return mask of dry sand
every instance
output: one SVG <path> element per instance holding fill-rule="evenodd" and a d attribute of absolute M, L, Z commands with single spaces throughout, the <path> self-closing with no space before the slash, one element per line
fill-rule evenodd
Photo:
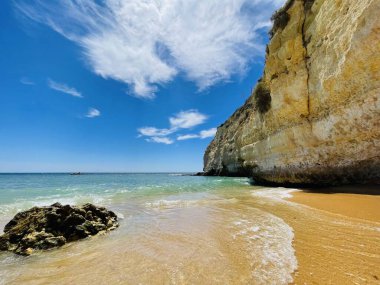
<path fill-rule="evenodd" d="M 301 191 L 303 192 L 293 192 L 293 197 L 289 199 L 291 201 L 309 206 L 321 210 L 353 218 L 356 218 L 371 221 L 380 222 L 380 195 L 369 195 L 345 193 L 318 193 Z"/>
<path fill-rule="evenodd" d="M 308 191 L 294 192 L 289 200 L 296 203 L 310 207 L 311 212 L 305 211 L 305 218 L 294 213 L 294 221 L 288 218 L 286 220 L 293 228 L 295 232 L 294 245 L 299 266 L 295 276 L 294 284 L 380 284 L 380 196 L 376 194 L 379 189 L 373 188 L 337 188 L 325 189 L 324 193 L 319 193 Z M 352 194 L 356 192 L 371 193 L 369 194 Z M 340 193 L 346 191 L 352 193 Z"/>

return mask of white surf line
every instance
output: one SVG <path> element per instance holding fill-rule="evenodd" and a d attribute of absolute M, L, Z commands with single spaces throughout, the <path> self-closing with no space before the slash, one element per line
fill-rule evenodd
<path fill-rule="evenodd" d="M 265 187 L 257 190 L 253 190 L 250 192 L 253 197 L 267 198 L 278 202 L 285 202 L 294 203 L 285 199 L 291 198 L 293 197 L 292 193 L 295 192 L 300 192 L 303 190 L 293 188 L 275 187 Z M 297 204 L 299 203 L 295 203 L 293 204 Z"/>
<path fill-rule="evenodd" d="M 255 284 L 269 284 L 284 285 L 293 282 L 293 274 L 298 267 L 298 264 L 293 245 L 294 235 L 293 228 L 288 225 L 284 220 L 270 213 L 255 208 L 253 214 L 255 218 L 251 219 L 245 216 L 233 221 L 231 227 L 232 231 L 231 233 L 233 240 L 242 240 L 248 249 L 245 251 L 250 261 L 251 273 Z"/>

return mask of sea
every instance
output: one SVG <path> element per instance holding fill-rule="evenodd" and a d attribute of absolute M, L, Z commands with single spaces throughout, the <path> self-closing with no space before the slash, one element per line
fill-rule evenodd
<path fill-rule="evenodd" d="M 57 174 L 0 174 L 0 230 L 18 212 L 37 206 L 46 206 L 57 202 L 74 205 L 90 203 L 106 207 L 117 214 L 120 224 L 119 228 L 111 232 L 64 245 L 60 248 L 36 253 L 28 257 L 19 256 L 8 252 L 0 252 L 0 284 L 280 284 L 288 284 L 292 282 L 298 268 L 294 244 L 294 231 L 292 225 L 299 221 L 300 229 L 309 221 L 303 220 L 305 209 L 297 210 L 297 206 L 286 200 L 298 189 L 257 187 L 247 178 L 209 177 L 191 176 L 186 173 L 103 173 L 73 175 L 61 173 Z M 315 220 L 316 232 L 320 227 L 319 220 Z M 327 234 L 332 231 L 326 227 Z M 311 213 L 309 217 L 317 217 Z"/>

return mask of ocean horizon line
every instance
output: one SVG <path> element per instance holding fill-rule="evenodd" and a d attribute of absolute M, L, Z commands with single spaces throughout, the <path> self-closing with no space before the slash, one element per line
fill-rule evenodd
<path fill-rule="evenodd" d="M 170 173 L 179 174 L 187 174 L 196 173 L 200 171 L 174 171 L 154 172 L 108 172 L 104 171 L 100 172 L 84 172 L 80 171 L 74 172 L 76 171 L 63 171 L 61 172 L 0 172 L 0 175 L 9 174 L 74 174 L 72 173 L 89 174 L 172 174 Z"/>

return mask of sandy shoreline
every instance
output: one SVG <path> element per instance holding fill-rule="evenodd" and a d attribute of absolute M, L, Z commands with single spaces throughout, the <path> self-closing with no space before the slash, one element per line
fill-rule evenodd
<path fill-rule="evenodd" d="M 371 187 L 362 191 L 365 193 L 373 193 L 370 194 L 335 193 L 333 192 L 320 193 L 307 191 L 292 192 L 293 197 L 289 199 L 290 201 L 305 205 L 313 208 L 349 217 L 361 219 L 376 222 L 380 222 L 380 195 L 374 195 L 377 189 Z M 338 190 L 343 190 L 346 188 L 335 188 Z M 346 190 L 352 189 L 351 187 Z M 379 186 L 377 190 L 380 190 Z M 330 189 L 334 190 L 334 187 Z"/>
<path fill-rule="evenodd" d="M 292 279 L 294 284 L 380 284 L 380 220 L 379 195 L 352 194 L 354 190 L 347 194 L 337 193 L 339 189 L 319 189 L 327 193 L 312 193 L 307 190 L 291 193 L 292 198 L 286 199 L 291 189 L 240 186 L 235 188 L 227 187 L 219 189 L 216 193 L 185 193 L 130 199 L 115 200 L 111 207 L 126 218 L 120 221 L 121 225 L 118 230 L 106 235 L 67 245 L 61 248 L 32 256 L 21 263 L 17 260 L 3 258 L 0 269 L 4 284 L 50 284 L 53 280 L 55 284 L 175 284 L 288 284 Z"/>
<path fill-rule="evenodd" d="M 293 198 L 288 198 L 289 201 L 310 207 L 310 211 L 294 212 L 293 218 L 285 220 L 294 228 L 295 236 L 293 244 L 298 262 L 298 269 L 294 275 L 294 284 L 380 284 L 380 236 L 379 232 L 380 226 L 380 195 L 374 195 L 377 189 L 371 188 L 366 191 L 362 189 L 361 191 L 373 194 L 352 194 L 356 191 L 348 191 L 352 193 L 336 193 L 341 191 L 327 191 L 323 193 L 310 192 L 306 190 L 292 193 Z M 345 190 L 341 188 L 327 190 Z"/>

